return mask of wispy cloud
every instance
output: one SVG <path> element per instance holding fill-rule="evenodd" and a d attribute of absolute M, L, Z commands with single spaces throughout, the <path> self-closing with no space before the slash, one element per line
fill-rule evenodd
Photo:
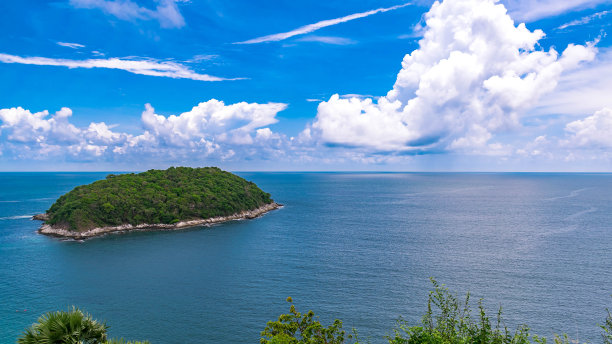
<path fill-rule="evenodd" d="M 595 7 L 599 4 L 610 2 L 610 0 L 509 0 L 511 1 L 503 1 L 508 4 L 508 9 L 512 18 L 521 21 L 533 21 L 544 18 L 555 16 L 569 11 Z"/>
<path fill-rule="evenodd" d="M 124 70 L 131 73 L 143 75 L 181 79 L 188 79 L 202 81 L 212 81 L 237 80 L 238 78 L 231 79 L 213 76 L 206 74 L 200 74 L 181 64 L 175 62 L 165 61 L 160 61 L 152 59 L 124 59 L 118 58 L 78 60 L 49 58 L 43 57 L 24 57 L 0 53 L 0 62 L 5 63 L 13 63 L 30 65 L 49 66 L 61 66 L 71 68 L 100 68 Z"/>
<path fill-rule="evenodd" d="M 76 43 L 60 42 L 56 42 L 57 44 L 61 46 L 70 48 L 75 49 L 83 48 L 86 46 L 81 44 Z"/>
<path fill-rule="evenodd" d="M 353 94 L 344 94 L 338 96 L 342 99 L 348 99 L 355 98 L 359 99 L 374 98 L 379 98 L 372 95 Z"/>
<path fill-rule="evenodd" d="M 78 8 L 95 9 L 99 9 L 106 13 L 123 20 L 155 20 L 159 21 L 160 25 L 165 28 L 180 28 L 185 26 L 185 21 L 179 10 L 175 0 L 156 0 L 158 4 L 154 10 L 139 6 L 138 4 L 130 0 L 70 0 L 70 4 L 74 7 Z"/>
<path fill-rule="evenodd" d="M 410 5 L 410 3 L 406 3 L 404 4 L 398 5 L 386 8 L 381 8 L 364 12 L 349 15 L 339 18 L 320 21 L 316 23 L 303 26 L 291 31 L 287 32 L 268 35 L 240 42 L 233 43 L 235 44 L 253 44 L 267 42 L 280 41 L 295 36 L 310 33 L 326 27 L 373 15 L 379 13 L 391 11 Z"/>
<path fill-rule="evenodd" d="M 591 15 L 587 16 L 581 18 L 564 24 L 558 27 L 557 30 L 562 30 L 572 26 L 575 26 L 587 24 L 591 22 L 591 21 L 595 19 L 599 19 L 611 13 L 612 13 L 612 10 L 606 10 L 604 11 L 598 12 Z"/>
<path fill-rule="evenodd" d="M 538 116 L 551 114 L 577 116 L 592 113 L 599 109 L 612 106 L 610 99 L 612 92 L 612 48 L 602 48 L 596 60 L 591 63 L 585 64 L 574 70 L 567 72 L 559 79 L 558 84 L 554 91 L 540 100 L 537 105 L 529 114 Z"/>
<path fill-rule="evenodd" d="M 201 55 L 196 55 L 194 56 L 190 59 L 185 60 L 182 62 L 191 63 L 199 63 L 205 61 L 209 61 L 214 60 L 219 58 L 219 55 L 213 54 L 199 54 Z"/>
<path fill-rule="evenodd" d="M 348 38 L 342 37 L 328 36 L 324 36 L 310 35 L 299 39 L 299 41 L 306 42 L 315 42 L 327 44 L 338 45 L 347 45 L 356 44 L 357 41 Z"/>

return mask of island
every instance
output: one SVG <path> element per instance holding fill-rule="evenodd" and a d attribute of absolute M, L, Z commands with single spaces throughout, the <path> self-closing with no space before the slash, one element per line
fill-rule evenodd
<path fill-rule="evenodd" d="M 75 239 L 84 239 L 112 233 L 140 230 L 171 230 L 201 225 L 208 225 L 233 220 L 254 218 L 282 206 L 272 200 L 270 194 L 263 191 L 255 184 L 238 176 L 215 167 L 194 168 L 184 167 L 172 167 L 166 170 L 151 170 L 136 174 L 110 174 L 105 179 L 77 187 L 58 198 L 52 206 L 43 214 L 36 215 L 32 219 L 44 221 L 38 233 L 53 236 Z"/>

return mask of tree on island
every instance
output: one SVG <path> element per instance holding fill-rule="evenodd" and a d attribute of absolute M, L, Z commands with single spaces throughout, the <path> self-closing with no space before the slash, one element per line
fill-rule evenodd
<path fill-rule="evenodd" d="M 185 221 L 227 216 L 253 210 L 274 203 L 269 194 L 263 191 L 253 183 L 238 176 L 215 167 L 196 168 L 182 167 L 172 167 L 165 170 L 151 170 L 136 174 L 132 173 L 116 175 L 110 174 L 105 179 L 77 187 L 58 198 L 42 217 L 48 225 L 72 231 L 85 231 L 95 228 L 113 226 L 151 224 L 175 224 L 181 221 Z"/>

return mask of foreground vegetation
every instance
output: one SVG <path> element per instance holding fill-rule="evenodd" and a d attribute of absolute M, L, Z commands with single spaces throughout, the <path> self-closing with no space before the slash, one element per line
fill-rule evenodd
<path fill-rule="evenodd" d="M 462 303 L 457 296 L 449 291 L 444 285 L 440 285 L 432 279 L 434 289 L 430 291 L 427 306 L 427 310 L 419 325 L 411 325 L 400 319 L 393 330 L 393 334 L 384 338 L 389 344 L 547 344 L 547 338 L 532 334 L 526 325 L 522 325 L 513 331 L 508 329 L 504 324 L 501 307 L 492 322 L 482 305 L 482 299 L 478 303 L 477 315 L 473 316 L 470 302 L 470 293 Z M 269 322 L 261 335 L 260 344 L 336 344 L 361 343 L 354 328 L 348 335 L 342 328 L 342 321 L 336 319 L 331 325 L 324 327 L 316 318 L 312 311 L 303 314 L 296 311 L 291 298 L 286 299 L 291 304 L 289 313 L 279 316 L 278 320 Z M 602 336 L 603 344 L 612 344 L 612 316 L 608 310 L 606 322 L 599 326 L 603 329 Z M 564 344 L 577 343 L 565 335 L 556 335 L 553 339 L 554 344 Z"/>
<path fill-rule="evenodd" d="M 17 341 L 18 344 L 149 344 L 149 341 L 126 341 L 123 339 L 115 339 L 107 340 L 106 333 L 109 327 L 105 323 L 101 323 L 94 319 L 89 315 L 76 308 L 66 312 L 60 311 L 47 313 L 39 318 L 37 322 L 27 329 Z"/>
<path fill-rule="evenodd" d="M 432 280 L 434 288 L 429 295 L 426 312 L 420 324 L 411 326 L 403 320 L 399 320 L 391 335 L 383 338 L 390 344 L 547 344 L 547 338 L 531 334 L 527 325 L 521 325 L 515 331 L 509 330 L 504 324 L 500 307 L 492 322 L 479 300 L 477 314 L 473 317 L 469 293 L 463 302 L 459 301 L 458 297 L 443 286 Z M 106 335 L 107 326 L 94 320 L 88 315 L 74 308 L 68 312 L 55 312 L 44 315 L 18 339 L 18 344 L 60 344 L 64 343 L 117 344 L 148 344 L 148 342 L 127 342 L 123 340 L 107 340 Z M 301 313 L 297 311 L 291 298 L 286 298 L 290 305 L 289 313 L 280 315 L 277 321 L 269 321 L 261 334 L 260 344 L 338 344 L 361 343 L 354 328 L 348 335 L 342 327 L 342 321 L 336 319 L 330 326 L 323 326 L 313 312 Z M 604 324 L 600 326 L 603 331 L 601 335 L 604 344 L 612 344 L 612 316 L 609 311 Z M 565 344 L 576 343 L 566 335 L 553 337 L 554 344 Z"/>
<path fill-rule="evenodd" d="M 105 180 L 97 181 L 91 184 L 77 187 L 57 200 L 47 212 L 47 224 L 61 227 L 74 231 L 83 231 L 97 227 L 146 224 L 171 224 L 186 220 L 201 219 L 230 215 L 257 208 L 273 202 L 269 194 L 258 188 L 255 184 L 233 174 L 214 167 L 200 168 L 172 167 L 166 170 L 152 170 L 137 174 L 108 175 Z"/>

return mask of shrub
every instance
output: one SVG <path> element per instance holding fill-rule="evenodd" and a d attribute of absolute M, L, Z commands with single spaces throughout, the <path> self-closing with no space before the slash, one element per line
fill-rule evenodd
<path fill-rule="evenodd" d="M 287 297 L 287 302 L 291 303 L 289 313 L 280 315 L 277 321 L 272 321 L 268 322 L 266 327 L 261 334 L 260 344 L 344 344 L 346 339 L 351 339 L 355 336 L 349 334 L 348 337 L 342 327 L 342 321 L 336 319 L 329 327 L 324 327 L 316 318 L 313 311 L 311 310 L 304 314 L 298 312 L 293 304 L 291 297 Z"/>
<path fill-rule="evenodd" d="M 38 319 L 38 323 L 34 324 L 24 332 L 17 342 L 20 344 L 38 344 L 42 343 L 49 344 L 71 344 L 82 343 L 86 344 L 103 343 L 106 339 L 106 331 L 109 327 L 104 323 L 100 323 L 87 314 L 78 309 L 73 307 L 69 312 L 59 311 L 46 313 Z"/>
<path fill-rule="evenodd" d="M 606 344 L 612 344 L 612 315 L 609 310 L 608 308 L 607 311 L 607 317 L 605 321 L 604 325 L 600 325 L 603 331 L 602 335 L 603 341 Z"/>
<path fill-rule="evenodd" d="M 400 319 L 392 337 L 387 337 L 390 344 L 415 344 L 419 343 L 452 344 L 474 343 L 485 344 L 516 344 L 531 343 L 530 338 L 540 340 L 537 336 L 530 336 L 528 327 L 524 325 L 519 326 L 513 333 L 503 323 L 501 306 L 496 316 L 496 320 L 493 324 L 486 314 L 481 299 L 478 304 L 478 314 L 476 319 L 472 319 L 469 293 L 465 296 L 465 300 L 462 304 L 456 295 L 452 293 L 443 285 L 438 284 L 435 280 L 431 279 L 434 288 L 429 294 L 426 313 L 423 317 L 422 326 L 408 326 L 404 321 Z"/>
<path fill-rule="evenodd" d="M 419 325 L 410 325 L 406 321 L 399 319 L 392 335 L 385 337 L 389 344 L 541 344 L 547 344 L 547 338 L 530 334 L 529 329 L 526 325 L 520 325 L 513 332 L 504 325 L 501 306 L 496 314 L 493 322 L 486 313 L 481 299 L 478 303 L 477 315 L 473 316 L 468 292 L 463 302 L 445 287 L 432 278 L 433 290 L 429 293 L 426 312 Z M 335 320 L 333 324 L 326 328 L 315 318 L 313 310 L 303 314 L 297 312 L 290 297 L 286 300 L 291 304 L 289 313 L 279 316 L 278 321 L 268 322 L 267 326 L 261 334 L 260 344 L 342 344 L 351 339 L 357 340 L 356 335 L 346 335 L 340 320 Z M 600 326 L 603 330 L 604 344 L 612 344 L 612 316 L 609 311 L 605 324 Z M 575 344 L 566 334 L 553 336 L 553 344 Z"/>
<path fill-rule="evenodd" d="M 26 329 L 22 335 L 17 341 L 18 344 L 149 344 L 148 341 L 141 342 L 137 341 L 133 342 L 122 339 L 115 339 L 107 340 L 107 331 L 109 327 L 105 323 L 101 323 L 93 319 L 91 315 L 85 313 L 77 308 L 73 307 L 68 311 L 62 311 L 50 312 L 45 314 L 39 318 L 37 323 L 33 324 L 30 328 Z"/>

